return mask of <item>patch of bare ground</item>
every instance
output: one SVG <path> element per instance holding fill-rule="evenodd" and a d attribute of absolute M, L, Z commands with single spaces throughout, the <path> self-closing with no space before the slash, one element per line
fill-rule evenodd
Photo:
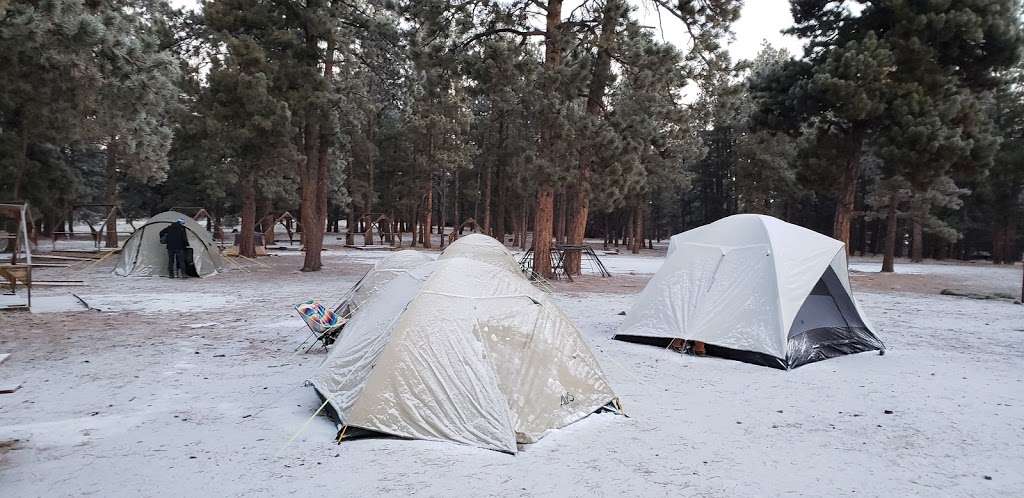
<path fill-rule="evenodd" d="M 590 293 L 617 294 L 636 294 L 641 291 L 653 275 L 647 274 L 623 274 L 610 277 L 602 277 L 594 275 L 585 275 L 573 277 L 573 282 L 565 279 L 549 281 L 556 293 L 565 294 Z"/>
<path fill-rule="evenodd" d="M 19 439 L 8 439 L 4 440 L 0 440 L 0 467 L 2 467 L 5 460 L 5 455 L 9 452 L 18 449 L 20 441 Z"/>
<path fill-rule="evenodd" d="M 937 275 L 927 274 L 870 273 L 851 272 L 851 282 L 855 290 L 882 292 L 908 292 L 924 294 L 938 294 L 943 290 L 962 283 L 952 278 Z"/>
<path fill-rule="evenodd" d="M 920 264 L 907 264 L 901 268 L 898 264 L 895 273 L 883 273 L 871 271 L 859 271 L 855 268 L 850 272 L 852 284 L 855 290 L 871 292 L 894 292 L 924 294 L 932 295 L 946 293 L 952 295 L 975 295 L 1001 299 L 1020 298 L 1022 277 L 1020 265 L 994 265 L 987 263 L 958 263 L 931 262 Z M 864 266 L 855 262 L 854 266 Z"/>

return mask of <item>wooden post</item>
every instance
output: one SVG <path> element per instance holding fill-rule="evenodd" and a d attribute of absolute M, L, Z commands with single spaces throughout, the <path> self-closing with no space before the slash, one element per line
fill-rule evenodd
<path fill-rule="evenodd" d="M 28 266 L 27 271 L 27 280 L 26 284 L 27 290 L 27 305 L 30 310 L 31 308 L 32 276 L 32 269 L 31 246 L 28 237 L 27 226 L 27 217 L 28 205 L 26 202 L 21 209 L 21 228 L 25 243 L 25 261 Z"/>

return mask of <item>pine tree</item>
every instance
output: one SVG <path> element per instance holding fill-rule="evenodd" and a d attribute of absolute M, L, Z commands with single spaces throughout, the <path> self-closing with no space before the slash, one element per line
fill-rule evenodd
<path fill-rule="evenodd" d="M 1021 85 L 1020 66 L 1004 75 L 1004 82 L 995 94 L 994 109 L 996 127 L 1000 132 L 1002 140 L 994 162 L 987 175 L 982 178 L 974 195 L 980 205 L 988 207 L 987 221 L 990 228 L 991 252 L 993 262 L 997 264 L 1011 263 L 1021 258 L 1021 245 L 1019 241 L 1022 235 L 1019 224 L 1024 215 L 1024 89 Z"/>
<path fill-rule="evenodd" d="M 217 39 L 230 46 L 248 43 L 258 47 L 265 62 L 273 67 L 271 85 L 275 98 L 286 101 L 294 134 L 291 141 L 297 153 L 295 164 L 301 196 L 299 216 L 305 253 L 302 271 L 317 271 L 322 267 L 321 254 L 326 224 L 329 191 L 335 183 L 330 177 L 341 145 L 338 120 L 332 106 L 339 99 L 335 65 L 339 52 L 355 51 L 354 46 L 341 44 L 358 34 L 362 36 L 377 31 L 391 20 L 385 13 L 385 8 L 369 2 L 338 3 L 321 0 L 308 2 L 248 0 L 227 0 L 206 5 L 205 20 Z"/>
<path fill-rule="evenodd" d="M 114 0 L 100 1 L 53 0 L 41 2 L 12 2 L 0 7 L 0 118 L 0 148 L 10 160 L 0 162 L 4 172 L 0 187 L 17 198 L 26 198 L 38 206 L 50 206 L 55 196 L 32 179 L 38 176 L 60 176 L 61 180 L 71 180 L 61 190 L 74 190 L 73 183 L 84 179 L 67 173 L 77 150 L 101 150 L 107 162 L 104 202 L 118 205 L 118 182 L 126 181 L 136 185 L 161 182 L 167 169 L 167 155 L 171 142 L 171 112 L 177 101 L 179 59 L 163 41 L 168 15 L 174 12 L 163 2 L 149 2 L 139 5 Z M 107 219 L 107 245 L 117 247 L 115 218 Z M 25 191 L 26 181 L 37 187 L 32 191 Z"/>
<path fill-rule="evenodd" d="M 81 0 L 51 0 L 40 2 L 19 1 L 0 4 L 0 127 L 0 190 L 13 199 L 27 199 L 38 205 L 45 204 L 45 198 L 25 191 L 25 183 L 34 176 L 47 173 L 43 164 L 33 158 L 32 149 L 40 145 L 58 147 L 88 138 L 86 117 L 95 107 L 95 95 L 103 79 L 94 53 L 101 45 L 104 34 L 101 14 L 88 9 Z"/>
<path fill-rule="evenodd" d="M 949 176 L 955 171 L 979 173 L 989 166 L 998 146 L 998 140 L 985 105 L 990 90 L 997 82 L 994 71 L 1014 63 L 1019 55 L 1019 34 L 1014 17 L 1017 9 L 1012 1 L 1002 1 L 986 5 L 920 4 L 901 2 L 869 7 L 862 15 L 865 26 L 884 33 L 884 40 L 894 57 L 894 70 L 890 75 L 889 103 L 876 137 L 878 154 L 883 161 L 883 175 L 906 179 L 913 193 L 911 215 L 913 260 L 922 259 L 924 225 L 931 219 L 930 210 L 937 200 L 944 207 L 959 206 L 958 201 L 944 200 L 959 195 Z M 892 271 L 893 254 L 888 251 L 883 271 Z M 889 224 L 896 225 L 896 217 L 890 217 Z"/>
<path fill-rule="evenodd" d="M 92 122 L 97 140 L 105 147 L 107 159 L 105 203 L 119 207 L 118 183 L 122 177 L 153 184 L 163 182 L 168 168 L 167 160 L 173 135 L 171 117 L 179 92 L 179 62 L 173 53 L 162 45 L 154 23 L 162 23 L 160 10 L 143 8 L 139 11 L 133 3 L 117 0 L 107 0 L 94 7 L 104 22 L 104 34 L 99 49 L 99 63 L 102 80 L 96 103 L 96 113 Z M 106 247 L 117 247 L 116 217 L 110 216 L 106 231 Z"/>
<path fill-rule="evenodd" d="M 273 69 L 267 62 L 261 47 L 245 39 L 232 40 L 228 57 L 221 63 L 215 63 L 208 77 L 209 84 L 200 100 L 198 110 L 204 118 L 204 139 L 207 150 L 219 151 L 212 166 L 222 179 L 234 178 L 241 205 L 241 218 L 239 254 L 246 257 L 255 257 L 254 236 L 257 218 L 256 201 L 259 179 L 272 174 L 278 164 L 295 164 L 297 156 L 292 140 L 295 134 L 287 103 L 272 94 Z"/>

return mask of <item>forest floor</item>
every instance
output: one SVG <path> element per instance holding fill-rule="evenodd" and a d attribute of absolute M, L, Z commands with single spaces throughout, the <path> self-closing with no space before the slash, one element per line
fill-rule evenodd
<path fill-rule="evenodd" d="M 726 360 L 685 356 L 657 348 L 609 340 L 633 299 L 660 264 L 662 251 L 602 256 L 615 277 L 553 283 L 557 302 L 574 319 L 596 354 L 629 416 L 598 414 L 549 435 L 514 455 L 437 442 L 371 438 L 334 444 L 335 426 L 324 416 L 309 419 L 321 403 L 304 383 L 325 356 L 292 352 L 307 334 L 291 305 L 311 297 L 334 302 L 378 259 L 389 253 L 332 248 L 325 252 L 323 272 L 300 273 L 301 253 L 287 250 L 206 279 L 121 278 L 110 274 L 111 260 L 81 272 L 87 287 L 39 290 L 36 297 L 77 294 L 96 310 L 76 312 L 0 312 L 0 353 L 12 353 L 0 366 L 0 384 L 21 384 L 14 394 L 0 394 L 0 496 L 369 496 L 374 495 L 473 496 L 1021 496 L 1024 492 L 1024 307 L 1007 300 L 978 300 L 937 294 L 944 288 L 983 293 L 1019 293 L 1022 267 L 995 267 L 989 264 L 899 263 L 895 274 L 877 274 L 877 260 L 855 258 L 851 264 L 856 295 L 889 348 L 885 356 L 867 353 L 818 362 L 788 372 Z M 49 269 L 40 272 L 67 278 L 69 270 Z"/>

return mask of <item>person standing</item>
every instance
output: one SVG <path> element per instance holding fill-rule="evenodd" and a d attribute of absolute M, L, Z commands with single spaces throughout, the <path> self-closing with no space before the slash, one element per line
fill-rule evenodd
<path fill-rule="evenodd" d="M 185 225 L 185 219 L 179 218 L 176 222 L 171 224 L 159 232 L 160 240 L 165 244 L 168 255 L 168 274 L 169 278 L 184 278 L 185 263 L 184 258 L 184 250 L 189 247 Z"/>

